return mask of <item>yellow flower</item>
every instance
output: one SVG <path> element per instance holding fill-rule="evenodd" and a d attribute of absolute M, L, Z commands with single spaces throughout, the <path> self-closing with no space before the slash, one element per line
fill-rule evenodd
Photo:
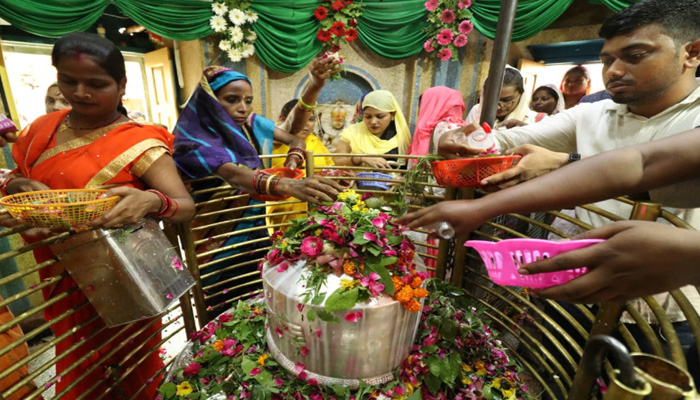
<path fill-rule="evenodd" d="M 260 356 L 257 361 L 258 364 L 264 367 L 265 365 L 265 361 L 268 357 L 269 359 L 269 355 L 265 353 Z"/>
<path fill-rule="evenodd" d="M 469 372 L 473 370 L 468 364 L 464 363 L 463 362 L 461 366 L 464 371 Z"/>
<path fill-rule="evenodd" d="M 288 244 L 289 244 L 287 239 L 285 239 L 287 238 L 283 239 L 282 244 L 284 246 L 288 246 Z"/>
<path fill-rule="evenodd" d="M 497 377 L 499 378 L 495 378 L 492 384 L 493 387 L 500 389 L 501 387 L 500 383 L 502 379 L 503 378 Z"/>
<path fill-rule="evenodd" d="M 218 340 L 213 344 L 213 348 L 217 351 L 221 352 L 222 349 L 223 351 L 223 340 Z"/>
<path fill-rule="evenodd" d="M 322 233 L 322 229 L 318 228 L 320 229 L 318 229 L 314 232 L 315 236 L 320 237 L 321 233 Z"/>
<path fill-rule="evenodd" d="M 193 392 L 193 388 L 187 380 L 176 386 L 177 392 L 176 390 L 176 395 L 181 396 L 185 396 L 190 394 Z"/>
<path fill-rule="evenodd" d="M 467 377 L 467 378 L 462 379 L 462 383 L 465 385 L 469 385 L 473 382 L 472 381 L 471 379 Z"/>
<path fill-rule="evenodd" d="M 343 289 L 348 290 L 355 288 L 359 283 L 359 281 L 357 280 L 341 279 L 340 284 Z"/>
<path fill-rule="evenodd" d="M 483 361 L 480 360 L 475 363 L 476 373 L 478 376 L 482 376 L 486 375 L 487 372 L 484 365 Z"/>

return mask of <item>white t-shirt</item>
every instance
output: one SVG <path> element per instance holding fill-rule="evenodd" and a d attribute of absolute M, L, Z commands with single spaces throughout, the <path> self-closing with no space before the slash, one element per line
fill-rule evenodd
<path fill-rule="evenodd" d="M 534 124 L 502 131 L 493 131 L 497 146 L 501 151 L 527 143 L 537 145 L 556 152 L 579 153 L 584 157 L 592 156 L 606 151 L 659 139 L 700 127 L 700 85 L 683 100 L 651 118 L 647 118 L 630 112 L 627 105 L 615 103 L 611 100 L 605 100 L 594 103 L 583 103 Z M 695 206 L 700 198 L 700 178 L 694 180 L 655 189 L 649 192 L 651 200 L 661 203 L 668 209 L 696 229 L 700 229 L 700 208 L 683 208 Z M 684 320 L 683 314 L 668 294 L 654 296 L 664 308 L 672 322 Z M 595 203 L 596 206 L 621 216 L 630 216 L 631 206 L 612 200 Z M 611 223 L 608 219 L 577 207 L 576 212 L 578 218 L 596 227 Z M 700 312 L 700 297 L 695 287 L 687 286 L 682 289 L 695 308 Z M 656 322 L 651 311 L 640 301 L 635 304 L 647 321 Z"/>

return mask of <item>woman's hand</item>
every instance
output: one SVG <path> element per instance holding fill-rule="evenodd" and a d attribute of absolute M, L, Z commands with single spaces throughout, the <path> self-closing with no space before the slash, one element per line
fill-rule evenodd
<path fill-rule="evenodd" d="M 163 202 L 157 194 L 129 187 L 118 187 L 109 190 L 100 197 L 105 198 L 115 196 L 121 196 L 120 200 L 111 210 L 86 225 L 93 227 L 111 228 L 133 223 L 140 221 L 146 214 L 158 212 Z"/>
<path fill-rule="evenodd" d="M 333 57 L 328 57 L 320 56 L 313 59 L 309 67 L 310 80 L 308 85 L 316 87 L 323 87 L 327 78 L 328 78 L 339 70 L 339 61 Z"/>
<path fill-rule="evenodd" d="M 7 184 L 6 190 L 8 194 L 14 194 L 26 192 L 36 191 L 51 190 L 51 188 L 41 182 L 34 180 L 21 177 L 14 178 Z"/>
<path fill-rule="evenodd" d="M 435 205 L 405 215 L 396 220 L 400 224 L 408 225 L 409 229 L 414 229 L 422 227 L 427 227 L 434 223 L 444 221 L 450 223 L 455 230 L 455 234 L 464 234 L 473 231 L 489 218 L 485 217 L 480 208 L 481 200 L 457 200 L 455 201 L 444 201 Z"/>
<path fill-rule="evenodd" d="M 346 189 L 336 181 L 320 177 L 313 177 L 300 180 L 294 180 L 283 178 L 279 183 L 278 193 L 288 195 L 298 199 L 316 204 L 325 201 L 329 202 L 334 201 L 339 193 Z"/>
<path fill-rule="evenodd" d="M 382 157 L 372 157 L 362 156 L 362 163 L 367 166 L 369 167 L 376 168 L 385 168 L 390 169 L 391 167 L 387 160 Z"/>

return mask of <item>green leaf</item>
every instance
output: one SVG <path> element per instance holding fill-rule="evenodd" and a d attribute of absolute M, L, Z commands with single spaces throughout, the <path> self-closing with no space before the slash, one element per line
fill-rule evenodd
<path fill-rule="evenodd" d="M 319 305 L 322 303 L 325 298 L 327 293 L 325 292 L 321 293 L 320 293 L 311 300 L 311 304 L 314 305 Z"/>
<path fill-rule="evenodd" d="M 406 400 L 422 400 L 422 395 L 420 390 L 416 390 L 413 394 L 409 396 Z"/>
<path fill-rule="evenodd" d="M 242 362 L 241 363 L 241 367 L 246 375 L 249 375 L 252 370 L 257 367 L 257 363 L 249 358 L 243 358 Z"/>
<path fill-rule="evenodd" d="M 398 259 L 397 257 L 382 257 L 379 262 L 379 266 L 380 266 L 384 267 L 395 263 L 399 260 Z"/>
<path fill-rule="evenodd" d="M 449 320 L 445 320 L 439 328 L 439 333 L 447 340 L 453 340 L 456 336 L 458 332 L 458 325 L 453 321 Z"/>
<path fill-rule="evenodd" d="M 437 376 L 435 377 L 440 377 L 441 375 L 442 364 L 442 360 L 439 356 L 435 355 L 430 355 L 426 361 L 427 365 L 428 363 L 429 370 L 431 374 Z"/>
<path fill-rule="evenodd" d="M 352 242 L 350 243 L 354 244 L 363 245 L 370 242 L 370 241 L 364 238 L 363 236 L 365 232 L 357 231 L 353 234 L 354 238 Z"/>
<path fill-rule="evenodd" d="M 424 382 L 432 394 L 435 395 L 439 389 L 441 385 L 441 380 L 436 376 L 432 374 L 430 374 L 425 377 Z"/>
<path fill-rule="evenodd" d="M 345 396 L 349 391 L 348 387 L 343 386 L 339 385 L 332 385 L 331 387 L 334 392 L 337 396 Z"/>
<path fill-rule="evenodd" d="M 381 254 L 382 249 L 376 245 L 372 244 L 374 245 L 372 245 L 365 247 L 365 251 L 366 250 L 372 254 L 372 255 L 377 256 L 380 254 Z"/>
<path fill-rule="evenodd" d="M 307 312 L 307 318 L 309 322 L 314 322 L 316 318 L 316 313 L 315 309 L 311 308 L 309 308 L 309 309 Z"/>
<path fill-rule="evenodd" d="M 380 276 L 379 282 L 385 284 L 384 292 L 391 296 L 395 295 L 394 294 L 394 285 L 389 272 L 385 267 L 381 265 L 381 261 L 379 264 L 373 264 L 368 262 L 365 267 L 376 273 Z"/>
<path fill-rule="evenodd" d="M 459 373 L 459 367 L 454 369 L 451 360 L 449 357 L 444 357 L 441 362 L 441 377 L 443 381 L 449 385 L 453 384 Z"/>
<path fill-rule="evenodd" d="M 329 312 L 347 310 L 353 307 L 357 303 L 359 292 L 360 291 L 356 288 L 350 290 L 346 290 L 342 288 L 339 288 L 329 296 L 325 303 L 325 310 Z"/>
<path fill-rule="evenodd" d="M 326 322 L 335 323 L 339 322 L 338 318 L 333 314 L 324 310 L 318 310 L 317 313 L 318 317 L 322 320 Z"/>
<path fill-rule="evenodd" d="M 171 382 L 167 382 L 160 386 L 159 390 L 158 388 L 159 393 L 161 393 L 165 399 L 169 399 L 175 397 L 176 392 L 177 390 L 177 386 L 176 384 Z"/>

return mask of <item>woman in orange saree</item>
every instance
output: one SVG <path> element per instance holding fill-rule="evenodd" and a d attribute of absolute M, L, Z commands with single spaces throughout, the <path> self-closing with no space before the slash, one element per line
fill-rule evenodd
<path fill-rule="evenodd" d="M 59 88 L 73 106 L 72 110 L 59 111 L 41 117 L 23 130 L 12 150 L 17 167 L 17 176 L 4 185 L 9 194 L 32 190 L 78 188 L 115 187 L 107 192 L 107 196 L 120 195 L 122 199 L 114 208 L 89 224 L 96 227 L 108 228 L 138 221 L 148 213 L 176 223 L 190 219 L 194 212 L 194 205 L 178 174 L 171 156 L 172 136 L 162 128 L 132 122 L 123 114 L 120 100 L 126 83 L 123 59 L 118 49 L 110 42 L 93 34 L 77 33 L 65 36 L 57 41 L 52 54 L 53 64 L 57 67 Z M 87 398 L 118 399 L 152 399 L 156 397 L 163 365 L 158 352 L 161 322 L 156 318 L 114 328 L 107 328 L 87 299 L 61 265 L 57 263 L 40 271 L 41 280 L 61 275 L 63 279 L 42 291 L 46 301 L 59 299 L 45 309 L 45 319 L 54 320 L 52 327 L 57 338 L 63 338 L 56 346 L 56 377 L 49 383 L 55 383 L 57 399 Z M 46 246 L 34 251 L 38 263 L 55 257 Z M 178 205 L 164 212 L 166 204 Z M 150 186 L 152 191 L 140 190 Z"/>

